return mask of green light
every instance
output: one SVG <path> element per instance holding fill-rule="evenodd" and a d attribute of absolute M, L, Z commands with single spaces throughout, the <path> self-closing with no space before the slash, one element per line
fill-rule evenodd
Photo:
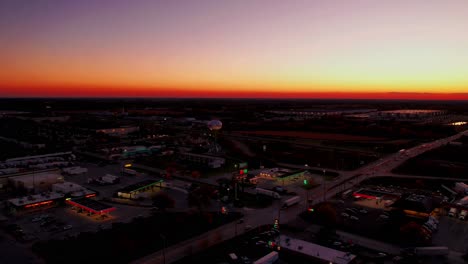
<path fill-rule="evenodd" d="M 307 185 L 308 183 L 307 179 L 304 179 L 303 183 L 305 184 L 303 185 Z"/>
<path fill-rule="evenodd" d="M 245 169 L 243 170 L 244 174 L 248 173 L 248 169 Z"/>

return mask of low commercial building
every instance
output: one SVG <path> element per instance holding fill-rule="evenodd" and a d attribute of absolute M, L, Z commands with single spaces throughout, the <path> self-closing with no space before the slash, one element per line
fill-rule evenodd
<path fill-rule="evenodd" d="M 70 182 L 65 182 L 61 183 L 57 183 L 52 185 L 52 191 L 63 194 L 67 197 L 77 198 L 80 197 L 92 197 L 96 196 L 96 192 L 83 187 L 83 186 Z"/>
<path fill-rule="evenodd" d="M 90 213 L 100 215 L 107 214 L 115 210 L 116 208 L 92 199 L 84 198 L 75 199 L 67 198 L 65 202 L 70 205 L 76 207 L 77 207 Z"/>
<path fill-rule="evenodd" d="M 189 162 L 195 163 L 204 166 L 211 168 L 219 168 L 225 164 L 225 159 L 221 157 L 208 155 L 204 154 L 198 154 L 186 152 L 184 152 L 179 154 L 179 159 Z"/>
<path fill-rule="evenodd" d="M 155 187 L 156 188 L 160 188 L 163 187 L 163 180 L 154 181 L 152 180 L 147 180 L 134 184 L 130 185 L 121 189 L 117 191 L 117 197 L 121 198 L 132 199 L 136 199 L 140 197 L 140 194 L 149 191 L 153 191 Z"/>
<path fill-rule="evenodd" d="M 47 192 L 42 194 L 32 195 L 26 196 L 7 200 L 6 206 L 11 209 L 14 209 L 11 211 L 29 210 L 37 208 L 54 206 L 62 203 L 64 198 L 64 194 L 55 192 Z"/>
<path fill-rule="evenodd" d="M 283 185 L 290 183 L 294 181 L 303 180 L 305 179 L 305 175 L 307 172 L 307 170 L 296 170 L 298 171 L 294 171 L 282 174 L 276 177 L 276 180 L 282 184 Z"/>
<path fill-rule="evenodd" d="M 347 264 L 354 263 L 356 256 L 352 254 L 325 247 L 320 245 L 297 239 L 287 236 L 281 234 L 280 241 L 281 251 L 284 251 L 304 257 L 309 258 L 315 263 L 334 264 Z"/>

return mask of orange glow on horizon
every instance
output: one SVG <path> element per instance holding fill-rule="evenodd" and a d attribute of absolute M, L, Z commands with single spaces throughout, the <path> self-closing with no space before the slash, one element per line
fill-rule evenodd
<path fill-rule="evenodd" d="M 60 87 L 22 88 L 15 87 L 3 90 L 5 97 L 88 97 L 108 97 L 112 98 L 127 97 L 142 98 L 146 97 L 163 98 L 242 98 L 303 99 L 381 99 L 422 100 L 468 100 L 468 93 L 440 93 L 436 92 L 432 93 L 428 92 L 424 93 L 414 92 L 374 92 L 360 91 L 352 92 L 335 90 L 337 91 L 320 91 L 314 92 L 292 91 L 291 92 L 273 89 L 270 91 L 261 90 L 233 89 L 187 89 L 173 87 L 167 88 L 134 88 L 122 87 L 118 88 L 110 87 L 100 87 L 96 88 L 82 87 L 74 87 L 60 88 Z"/>

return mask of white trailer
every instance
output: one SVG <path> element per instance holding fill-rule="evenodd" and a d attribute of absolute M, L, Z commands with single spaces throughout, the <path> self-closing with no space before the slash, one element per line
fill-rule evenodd
<path fill-rule="evenodd" d="M 271 264 L 275 262 L 279 259 L 278 253 L 275 251 L 273 251 L 266 255 L 254 262 L 254 264 Z"/>
<path fill-rule="evenodd" d="M 110 175 L 111 174 L 107 174 L 103 176 L 100 179 L 100 180 L 111 184 L 118 183 L 120 180 L 118 176 Z"/>
<path fill-rule="evenodd" d="M 295 204 L 299 203 L 300 199 L 300 196 L 294 196 L 290 198 L 285 201 L 284 202 L 282 207 L 285 208 L 289 207 Z"/>
<path fill-rule="evenodd" d="M 260 194 L 271 197 L 277 199 L 281 199 L 281 197 L 278 193 L 273 191 L 260 188 L 255 188 L 257 196 L 259 194 Z"/>
<path fill-rule="evenodd" d="M 445 256 L 449 254 L 449 250 L 448 247 L 438 247 L 434 246 L 436 247 L 418 247 L 414 248 L 414 254 L 417 256 Z"/>

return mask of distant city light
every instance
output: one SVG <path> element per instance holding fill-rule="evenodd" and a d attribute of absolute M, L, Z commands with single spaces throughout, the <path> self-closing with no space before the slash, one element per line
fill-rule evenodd
<path fill-rule="evenodd" d="M 468 123 L 464 121 L 458 121 L 460 122 L 456 122 L 450 123 L 450 125 L 455 126 L 460 126 L 465 125 Z"/>

